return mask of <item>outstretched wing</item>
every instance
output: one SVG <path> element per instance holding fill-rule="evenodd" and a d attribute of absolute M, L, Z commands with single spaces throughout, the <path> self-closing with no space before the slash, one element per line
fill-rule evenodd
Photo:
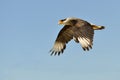
<path fill-rule="evenodd" d="M 93 41 L 94 31 L 90 24 L 88 22 L 84 21 L 82 23 L 81 21 L 79 25 L 79 22 L 75 25 L 74 30 L 74 35 L 73 35 L 75 39 L 75 41 L 80 43 L 84 51 L 89 50 L 91 47 L 92 49 Z"/>
<path fill-rule="evenodd" d="M 73 40 L 73 27 L 69 25 L 65 25 L 61 30 L 58 35 L 56 40 L 52 49 L 50 51 L 52 56 L 53 54 L 56 55 L 60 55 L 60 53 L 64 53 L 63 52 L 66 47 L 66 43 L 68 43 L 72 38 Z"/>

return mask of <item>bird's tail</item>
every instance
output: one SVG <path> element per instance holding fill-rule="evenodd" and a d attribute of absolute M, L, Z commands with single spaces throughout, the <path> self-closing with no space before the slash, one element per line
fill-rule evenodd
<path fill-rule="evenodd" d="M 91 25 L 94 30 L 101 30 L 106 28 L 103 26 Z"/>

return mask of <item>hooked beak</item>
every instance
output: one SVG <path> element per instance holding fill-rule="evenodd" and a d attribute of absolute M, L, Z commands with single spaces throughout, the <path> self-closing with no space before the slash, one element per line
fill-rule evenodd
<path fill-rule="evenodd" d="M 63 21 L 61 20 L 60 19 L 58 23 L 59 25 L 63 24 Z"/>

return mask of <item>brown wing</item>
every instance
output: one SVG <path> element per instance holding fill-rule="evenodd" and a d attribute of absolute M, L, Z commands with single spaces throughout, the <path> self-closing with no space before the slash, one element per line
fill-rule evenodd
<path fill-rule="evenodd" d="M 52 49 L 50 51 L 52 56 L 53 54 L 56 55 L 58 54 L 59 56 L 61 52 L 62 54 L 63 52 L 66 47 L 66 43 L 68 43 L 72 38 L 73 40 L 73 29 L 72 28 L 74 27 L 67 25 L 65 25 L 61 30 L 58 35 L 56 40 Z"/>
<path fill-rule="evenodd" d="M 75 32 L 73 36 L 74 36 L 75 40 L 75 41 L 80 43 L 84 51 L 89 50 L 91 47 L 92 49 L 93 41 L 94 31 L 90 24 L 88 22 L 84 21 L 81 22 L 76 24 L 74 28 L 74 32 Z"/>

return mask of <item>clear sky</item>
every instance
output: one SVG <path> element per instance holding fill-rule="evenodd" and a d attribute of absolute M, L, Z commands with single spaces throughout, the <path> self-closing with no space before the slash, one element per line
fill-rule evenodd
<path fill-rule="evenodd" d="M 120 80 L 120 24 L 120 0 L 0 0 L 0 80 Z M 98 25 L 106 26 L 106 30 L 96 31 L 95 32 L 93 49 L 87 52 L 84 52 L 79 44 L 77 44 L 73 41 L 69 42 L 65 51 L 63 55 L 59 56 L 50 56 L 49 50 L 51 49 L 53 45 L 58 33 L 63 26 L 58 26 L 58 20 L 62 19 L 67 17 L 78 17 Z"/>

